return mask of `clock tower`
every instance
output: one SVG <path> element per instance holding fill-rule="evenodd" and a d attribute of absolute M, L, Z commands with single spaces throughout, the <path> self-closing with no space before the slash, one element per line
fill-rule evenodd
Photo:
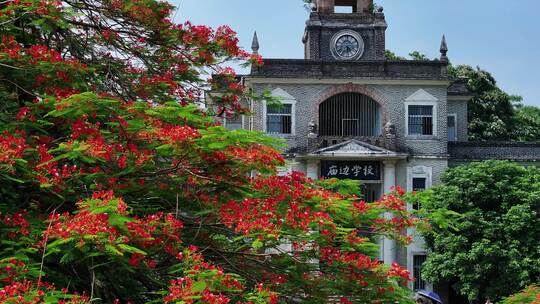
<path fill-rule="evenodd" d="M 384 60 L 386 23 L 382 8 L 375 10 L 372 0 L 314 0 L 310 17 L 306 24 L 305 34 L 303 40 L 305 47 L 305 58 L 309 60 L 342 61 L 375 61 Z M 344 14 L 339 8 L 344 8 L 347 10 Z"/>

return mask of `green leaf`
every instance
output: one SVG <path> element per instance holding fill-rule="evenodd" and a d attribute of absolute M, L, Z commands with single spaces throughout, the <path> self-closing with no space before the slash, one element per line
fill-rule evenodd
<path fill-rule="evenodd" d="M 223 149 L 229 145 L 227 142 L 214 142 L 210 144 L 207 146 L 211 149 L 214 149 L 218 150 Z"/>
<path fill-rule="evenodd" d="M 66 264 L 71 262 L 75 260 L 75 255 L 73 253 L 69 252 L 68 252 L 64 254 L 60 260 L 61 265 L 62 264 Z"/>
<path fill-rule="evenodd" d="M 255 249 L 259 249 L 263 247 L 264 245 L 264 243 L 258 239 L 256 239 L 256 240 L 252 242 L 252 247 Z"/>
<path fill-rule="evenodd" d="M 62 238 L 54 241 L 47 245 L 48 250 L 49 249 L 53 249 L 60 246 L 61 245 L 66 244 L 74 240 L 71 238 Z"/>
<path fill-rule="evenodd" d="M 192 287 L 192 292 L 195 293 L 200 293 L 202 292 L 206 289 L 207 285 L 204 281 L 198 281 L 194 283 Z"/>
<path fill-rule="evenodd" d="M 138 248 L 124 244 L 119 244 L 118 247 L 126 252 L 131 253 L 138 253 L 146 256 L 147 254 L 146 252 Z"/>
<path fill-rule="evenodd" d="M 155 149 L 158 150 L 167 150 L 171 148 L 173 146 L 169 144 L 164 144 L 159 146 Z"/>
<path fill-rule="evenodd" d="M 24 184 L 25 182 L 25 181 L 11 177 L 10 175 L 3 175 L 3 177 L 7 179 L 17 183 Z"/>
<path fill-rule="evenodd" d="M 124 226 L 126 223 L 134 221 L 131 218 L 123 216 L 116 214 L 110 214 L 109 219 L 109 223 L 114 226 Z"/>
<path fill-rule="evenodd" d="M 105 247 L 105 251 L 109 254 L 117 256 L 121 256 L 125 255 L 114 246 L 109 244 L 107 244 L 103 247 Z"/>

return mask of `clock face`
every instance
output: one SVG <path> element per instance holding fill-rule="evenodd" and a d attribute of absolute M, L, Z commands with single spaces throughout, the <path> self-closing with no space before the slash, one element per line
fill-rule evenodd
<path fill-rule="evenodd" d="M 358 60 L 363 56 L 365 49 L 364 41 L 361 36 L 358 32 L 351 30 L 348 29 L 337 32 L 332 38 L 330 44 L 330 49 L 332 54 L 335 59 L 342 60 Z"/>
<path fill-rule="evenodd" d="M 348 34 L 346 34 L 341 36 L 336 40 L 335 44 L 335 48 L 336 54 L 340 57 L 344 59 L 349 59 L 353 58 L 359 54 L 360 48 L 360 43 L 357 38 Z"/>

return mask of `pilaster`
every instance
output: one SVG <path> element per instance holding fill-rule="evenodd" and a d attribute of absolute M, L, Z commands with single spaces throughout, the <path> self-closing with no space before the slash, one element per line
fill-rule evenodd
<path fill-rule="evenodd" d="M 393 161 L 384 161 L 384 193 L 387 194 L 392 191 L 396 184 L 396 161 L 392 160 Z M 397 261 L 397 244 L 395 240 L 384 238 L 382 241 L 382 252 L 381 256 L 385 264 L 390 265 Z M 388 213 L 384 215 L 386 219 L 391 219 L 392 215 Z"/>
<path fill-rule="evenodd" d="M 317 160 L 308 160 L 307 163 L 306 175 L 310 178 L 315 180 L 319 179 L 319 161 Z"/>

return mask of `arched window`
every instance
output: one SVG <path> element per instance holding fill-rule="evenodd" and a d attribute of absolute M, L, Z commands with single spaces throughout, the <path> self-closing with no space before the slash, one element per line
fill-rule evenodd
<path fill-rule="evenodd" d="M 370 97 L 356 93 L 342 93 L 332 97 L 320 104 L 319 109 L 319 120 L 320 136 L 366 137 L 380 136 L 381 132 L 381 112 L 379 104 Z"/>

